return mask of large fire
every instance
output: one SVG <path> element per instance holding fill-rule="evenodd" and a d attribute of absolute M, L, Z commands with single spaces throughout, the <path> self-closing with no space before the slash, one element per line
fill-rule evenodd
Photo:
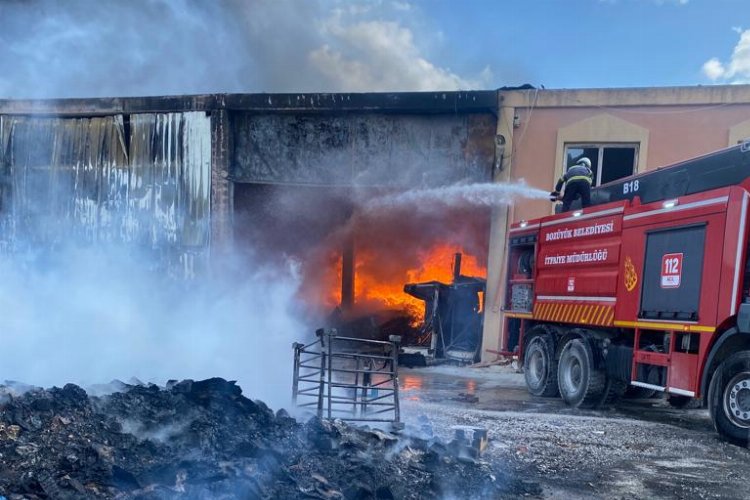
<path fill-rule="evenodd" d="M 453 266 L 455 253 L 462 254 L 461 275 L 479 278 L 485 278 L 489 230 L 489 213 L 485 208 L 430 206 L 396 206 L 384 205 L 373 208 L 357 197 L 341 200 L 315 192 L 300 201 L 291 190 L 279 209 L 283 213 L 286 205 L 305 208 L 274 224 L 263 219 L 265 232 L 257 231 L 251 236 L 254 246 L 258 240 L 266 246 L 266 254 L 272 256 L 287 255 L 299 264 L 301 280 L 299 292 L 300 302 L 311 315 L 341 326 L 369 318 L 378 323 L 391 322 L 408 315 L 413 325 L 423 318 L 424 302 L 404 292 L 405 284 L 434 281 L 450 284 L 453 280 Z"/>
<path fill-rule="evenodd" d="M 465 276 L 482 277 L 486 276 L 486 265 L 474 256 L 465 254 L 460 246 L 441 244 L 422 252 L 418 267 L 404 268 L 396 263 L 389 269 L 384 269 L 377 257 L 364 249 L 358 249 L 356 253 L 355 288 L 355 312 L 391 310 L 403 312 L 415 320 L 421 320 L 424 310 L 424 303 L 404 292 L 404 285 L 408 283 L 435 281 L 451 283 L 453 279 L 453 262 L 456 253 L 462 253 L 461 274 Z M 338 283 L 331 289 L 327 302 L 331 305 L 338 305 L 341 301 L 341 259 L 338 263 Z"/>

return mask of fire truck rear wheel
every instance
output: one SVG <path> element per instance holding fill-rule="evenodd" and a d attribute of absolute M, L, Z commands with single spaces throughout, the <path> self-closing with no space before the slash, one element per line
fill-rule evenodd
<path fill-rule="evenodd" d="M 732 355 L 719 365 L 712 377 L 708 393 L 708 405 L 712 420 L 718 433 L 731 442 L 743 446 L 750 444 L 750 351 L 741 351 Z"/>
<path fill-rule="evenodd" d="M 524 356 L 524 376 L 528 390 L 532 395 L 546 397 L 555 397 L 559 394 L 557 384 L 557 361 L 554 354 L 554 350 L 551 339 L 546 332 L 544 334 L 533 336 L 529 342 L 526 348 Z"/>
<path fill-rule="evenodd" d="M 581 339 L 572 339 L 565 344 L 560 357 L 558 367 L 558 385 L 563 400 L 571 406 L 579 408 L 593 408 L 598 406 L 602 403 L 606 384 L 606 375 L 604 371 L 595 369 L 593 352 L 588 343 Z"/>

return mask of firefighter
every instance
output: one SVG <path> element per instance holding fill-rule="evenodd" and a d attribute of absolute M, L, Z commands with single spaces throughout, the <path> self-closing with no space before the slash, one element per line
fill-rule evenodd
<path fill-rule="evenodd" d="M 556 200 L 560 199 L 560 191 L 565 184 L 565 189 L 562 198 L 562 212 L 568 211 L 573 201 L 580 197 L 582 208 L 590 206 L 591 187 L 593 179 L 593 173 L 591 169 L 591 162 L 587 157 L 582 157 L 573 165 L 569 167 L 562 177 L 558 181 L 553 192 L 550 193 L 551 199 Z"/>

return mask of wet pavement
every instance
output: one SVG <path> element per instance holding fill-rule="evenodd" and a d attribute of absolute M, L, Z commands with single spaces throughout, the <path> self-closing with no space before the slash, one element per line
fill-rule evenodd
<path fill-rule="evenodd" d="M 522 375 L 508 367 L 462 368 L 446 365 L 419 369 L 402 368 L 400 374 L 402 418 L 409 429 L 424 428 L 424 421 L 429 421 L 432 431 L 443 438 L 451 438 L 454 425 L 470 425 L 488 428 L 490 443 L 482 458 L 499 471 L 513 471 L 515 477 L 529 483 L 530 496 L 542 498 L 750 498 L 750 451 L 724 442 L 715 433 L 707 411 L 671 409 L 663 399 L 623 400 L 609 409 L 598 411 L 573 410 L 558 398 L 536 398 L 527 393 Z"/>

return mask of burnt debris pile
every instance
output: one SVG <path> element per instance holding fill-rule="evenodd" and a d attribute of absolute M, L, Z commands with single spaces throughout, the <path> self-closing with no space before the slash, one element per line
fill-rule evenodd
<path fill-rule="evenodd" d="M 331 499 L 354 498 L 431 498 L 457 494 L 461 497 L 522 493 L 510 478 L 500 478 L 483 464 L 465 459 L 437 440 L 400 437 L 373 429 L 357 428 L 338 421 L 312 419 L 303 425 L 281 410 L 275 413 L 262 402 L 247 399 L 235 383 L 216 378 L 202 381 L 172 381 L 165 386 L 113 383 L 117 392 L 95 396 L 74 385 L 48 389 L 0 385 L 0 494 L 8 498 L 312 498 Z"/>

